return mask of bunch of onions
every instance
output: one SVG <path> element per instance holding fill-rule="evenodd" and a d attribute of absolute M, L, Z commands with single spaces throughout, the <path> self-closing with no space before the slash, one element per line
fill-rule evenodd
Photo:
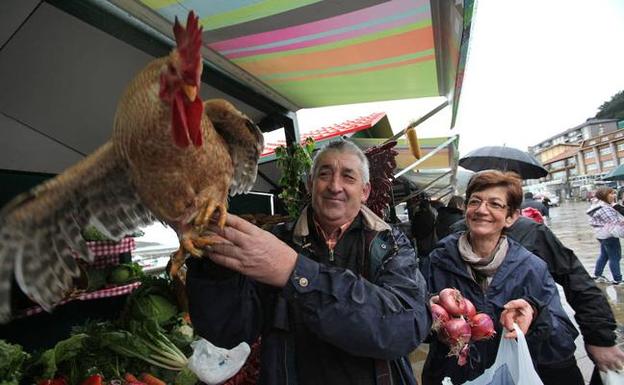
<path fill-rule="evenodd" d="M 473 303 L 464 297 L 459 290 L 452 288 L 447 288 L 440 291 L 438 296 L 432 298 L 431 310 L 433 321 L 433 330 L 437 332 L 438 338 L 449 347 L 449 356 L 454 356 L 458 357 L 458 365 L 464 366 L 467 362 L 469 347 L 469 343 L 490 338 L 495 335 L 494 325 L 492 319 L 485 313 L 478 313 Z"/>

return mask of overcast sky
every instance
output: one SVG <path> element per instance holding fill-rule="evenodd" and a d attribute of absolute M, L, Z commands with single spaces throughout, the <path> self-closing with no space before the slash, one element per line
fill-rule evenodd
<path fill-rule="evenodd" d="M 448 107 L 416 129 L 420 137 L 446 136 L 455 133 L 460 134 L 460 154 L 485 145 L 505 145 L 525 150 L 529 146 L 583 122 L 597 113 L 599 106 L 624 88 L 624 0 L 481 0 L 477 4 L 457 124 L 453 130 L 449 130 L 450 112 Z M 442 102 L 442 98 L 421 99 L 323 108 L 298 111 L 301 132 L 378 111 L 386 112 L 395 132 Z"/>

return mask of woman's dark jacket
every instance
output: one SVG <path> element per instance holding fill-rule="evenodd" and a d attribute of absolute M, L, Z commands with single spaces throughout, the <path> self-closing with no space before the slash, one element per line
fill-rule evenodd
<path fill-rule="evenodd" d="M 442 207 L 438 209 L 435 227 L 437 236 L 438 239 L 442 239 L 451 233 L 450 227 L 456 222 L 460 220 L 465 216 L 463 210 L 453 207 Z"/>
<path fill-rule="evenodd" d="M 566 300 L 574 310 L 576 322 L 579 326 L 585 343 L 592 345 L 605 347 L 614 346 L 616 341 L 615 330 L 617 326 L 610 306 L 603 293 L 591 278 L 578 258 L 571 249 L 565 247 L 549 228 L 528 218 L 520 216 L 512 226 L 506 230 L 506 235 L 546 262 L 550 273 L 557 284 L 561 285 L 564 291 Z M 466 226 L 464 220 L 454 224 L 451 229 L 453 232 L 466 231 Z"/>
<path fill-rule="evenodd" d="M 431 273 L 428 282 L 430 292 L 436 293 L 445 288 L 451 287 L 460 290 L 464 296 L 473 302 L 478 311 L 487 313 L 494 322 L 497 335 L 493 339 L 473 343 L 469 353 L 470 361 L 464 366 L 457 366 L 457 357 L 448 357 L 449 348 L 435 337 L 431 339 L 430 348 L 423 370 L 423 385 L 440 384 L 445 376 L 451 377 L 454 384 L 460 384 L 476 377 L 493 364 L 503 330 L 499 320 L 505 304 L 511 300 L 521 298 L 525 299 L 537 308 L 537 314 L 526 336 L 530 352 L 535 365 L 555 367 L 559 365 L 568 365 L 576 349 L 574 341 L 578 333 L 562 307 L 556 285 L 543 261 L 516 242 L 508 238 L 509 248 L 506 256 L 485 292 L 481 288 L 473 279 L 459 253 L 457 244 L 460 234 L 454 234 L 441 241 L 431 254 Z"/>
<path fill-rule="evenodd" d="M 335 254 L 329 255 L 326 244 L 317 236 L 311 217 L 311 209 L 306 210 L 291 230 L 280 233 L 299 254 L 294 271 L 284 289 L 264 285 L 204 260 L 188 261 L 187 286 L 191 318 L 195 328 L 200 335 L 218 346 L 230 348 L 243 341 L 251 343 L 261 336 L 261 371 L 259 383 L 272 385 L 321 383 L 326 384 L 390 384 L 379 378 L 391 373 L 395 385 L 416 383 L 406 357 L 429 333 L 431 317 L 426 305 L 426 284 L 418 270 L 414 251 L 408 239 L 401 231 L 393 229 L 364 207 L 336 246 Z"/>

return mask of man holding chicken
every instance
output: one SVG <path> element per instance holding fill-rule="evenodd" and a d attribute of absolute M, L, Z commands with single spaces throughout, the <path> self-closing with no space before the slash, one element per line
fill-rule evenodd
<path fill-rule="evenodd" d="M 228 215 L 224 231 L 217 231 L 224 241 L 211 247 L 207 253 L 208 259 L 188 261 L 187 287 L 192 321 L 201 336 L 226 349 L 243 341 L 250 343 L 262 336 L 260 384 L 416 384 L 407 356 L 429 333 L 431 317 L 427 307 L 426 285 L 418 269 L 414 251 L 405 235 L 390 226 L 364 206 L 370 192 L 367 158 L 358 147 L 347 141 L 333 142 L 317 154 L 307 184 L 313 199 L 294 224 L 284 225 L 273 235 L 233 215 Z"/>

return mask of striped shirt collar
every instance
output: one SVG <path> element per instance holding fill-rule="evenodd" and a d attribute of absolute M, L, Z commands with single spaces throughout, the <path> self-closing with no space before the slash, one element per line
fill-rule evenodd
<path fill-rule="evenodd" d="M 339 241 L 349 227 L 353 222 L 355 218 L 352 219 L 339 227 L 335 230 L 329 234 L 326 234 L 317 220 L 315 216 L 313 216 L 313 221 L 317 231 L 322 237 L 325 241 L 327 245 L 329 250 L 333 250 L 338 241 Z"/>

